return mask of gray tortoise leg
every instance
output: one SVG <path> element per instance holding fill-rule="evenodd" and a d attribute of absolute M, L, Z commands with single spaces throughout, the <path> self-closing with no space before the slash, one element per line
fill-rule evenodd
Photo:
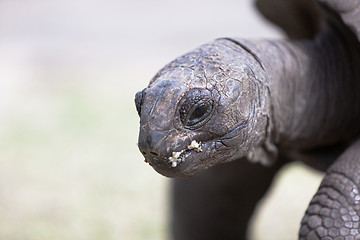
<path fill-rule="evenodd" d="M 311 201 L 309 206 L 302 221 L 298 239 L 305 240 L 329 239 L 342 240 L 351 240 L 360 239 L 360 231 L 359 227 L 360 213 L 360 194 L 359 190 L 360 184 L 360 139 L 340 156 L 338 160 L 330 167 L 317 192 Z"/>
<path fill-rule="evenodd" d="M 247 239 L 246 236 L 248 222 L 258 201 L 262 198 L 270 185 L 275 174 L 282 165 L 279 160 L 275 166 L 269 167 L 265 167 L 259 164 L 250 163 L 245 159 L 241 159 L 236 161 L 224 164 L 211 168 L 201 175 L 187 179 L 176 179 L 173 181 L 172 221 L 172 229 L 173 239 L 178 240 L 218 240 Z"/>

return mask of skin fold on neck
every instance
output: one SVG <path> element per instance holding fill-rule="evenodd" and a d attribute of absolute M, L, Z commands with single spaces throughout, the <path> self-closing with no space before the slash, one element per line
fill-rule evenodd
<path fill-rule="evenodd" d="M 241 46 L 254 55 L 265 70 L 270 93 L 270 98 L 275 135 L 275 142 L 287 147 L 301 149 L 313 148 L 317 146 L 322 146 L 350 139 L 360 131 L 360 73 L 356 66 L 360 63 L 360 54 L 357 39 L 346 38 L 335 28 L 329 28 L 313 40 L 293 41 L 278 40 L 276 41 L 264 40 L 249 41 L 240 39 L 233 39 L 234 42 L 238 42 Z"/>

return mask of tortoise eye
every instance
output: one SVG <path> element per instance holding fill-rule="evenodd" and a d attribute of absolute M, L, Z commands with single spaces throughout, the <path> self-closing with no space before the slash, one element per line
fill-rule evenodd
<path fill-rule="evenodd" d="M 206 91 L 202 90 L 194 90 L 189 92 L 182 102 L 180 112 L 180 119 L 185 128 L 194 129 L 198 128 L 206 123 L 210 118 L 213 108 L 213 100 L 209 98 L 211 97 L 210 94 L 206 89 Z"/>
<path fill-rule="evenodd" d="M 200 123 L 207 118 L 210 114 L 212 109 L 212 105 L 211 101 L 207 100 L 203 100 L 198 102 L 193 105 L 188 113 L 184 122 L 183 122 L 185 126 L 190 127 L 196 126 L 196 125 Z"/>

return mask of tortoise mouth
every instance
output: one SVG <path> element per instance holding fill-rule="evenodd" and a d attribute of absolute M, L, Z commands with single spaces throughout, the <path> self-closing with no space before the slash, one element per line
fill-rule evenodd
<path fill-rule="evenodd" d="M 188 177 L 199 174 L 207 169 L 220 163 L 230 161 L 238 158 L 239 150 L 237 146 L 234 142 L 238 142 L 236 138 L 241 135 L 240 132 L 247 126 L 247 122 L 243 121 L 234 127 L 226 134 L 220 137 L 214 138 L 199 142 L 192 140 L 191 143 L 181 149 L 177 149 L 176 151 L 169 152 L 165 155 L 146 158 L 150 165 L 159 173 L 167 177 Z"/>
<path fill-rule="evenodd" d="M 181 150 L 176 152 L 176 151 L 172 152 L 170 156 L 153 158 L 146 158 L 146 162 L 148 162 L 154 169 L 154 170 L 163 175 L 169 177 L 186 177 L 194 175 L 199 171 L 194 171 L 197 167 L 206 154 L 206 152 L 203 152 L 202 148 L 206 144 L 199 143 L 193 140 L 190 145 Z"/>
<path fill-rule="evenodd" d="M 187 147 L 187 148 L 182 150 L 178 152 L 172 152 L 172 157 L 171 155 L 168 159 L 171 164 L 172 167 L 177 167 L 178 164 L 185 161 L 186 158 L 190 155 L 192 150 L 194 150 L 197 152 L 202 152 L 201 146 L 201 142 L 198 143 L 197 141 L 193 140 Z"/>

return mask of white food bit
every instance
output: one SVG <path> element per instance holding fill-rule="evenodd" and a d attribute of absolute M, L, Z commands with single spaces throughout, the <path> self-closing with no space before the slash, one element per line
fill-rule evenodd
<path fill-rule="evenodd" d="M 179 152 L 172 152 L 172 156 L 170 157 L 169 158 L 170 163 L 171 161 L 172 167 L 176 167 L 177 165 L 177 164 L 182 160 L 178 159 L 181 154 L 182 153 L 186 150 L 183 150 Z"/>
<path fill-rule="evenodd" d="M 189 150 L 196 149 L 197 152 L 201 152 L 202 150 L 200 147 L 201 142 L 198 143 L 197 141 L 193 140 L 189 146 L 187 147 Z"/>
<path fill-rule="evenodd" d="M 182 161 L 184 161 L 184 159 L 179 159 L 180 155 L 187 149 L 185 149 L 178 152 L 172 152 L 172 156 L 168 158 L 170 163 L 172 167 L 177 167 L 178 164 Z M 191 150 L 195 149 L 197 152 L 201 152 L 203 150 L 200 148 L 201 142 L 198 143 L 197 141 L 193 140 L 189 146 L 188 145 L 187 150 Z"/>

